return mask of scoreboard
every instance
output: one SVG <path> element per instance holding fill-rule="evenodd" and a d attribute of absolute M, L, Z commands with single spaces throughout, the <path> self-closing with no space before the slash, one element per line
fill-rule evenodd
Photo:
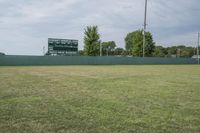
<path fill-rule="evenodd" d="M 49 38 L 48 39 L 48 55 L 77 55 L 78 53 L 78 40 L 63 39 Z"/>

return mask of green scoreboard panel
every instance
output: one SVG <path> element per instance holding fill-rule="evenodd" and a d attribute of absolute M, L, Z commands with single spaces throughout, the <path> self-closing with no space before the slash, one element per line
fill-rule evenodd
<path fill-rule="evenodd" d="M 48 55 L 77 55 L 78 53 L 78 40 L 63 39 L 49 38 L 48 39 Z"/>

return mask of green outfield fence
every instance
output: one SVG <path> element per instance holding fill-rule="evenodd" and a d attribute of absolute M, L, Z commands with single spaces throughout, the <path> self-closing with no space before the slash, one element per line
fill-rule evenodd
<path fill-rule="evenodd" d="M 139 57 L 123 57 L 107 56 L 99 57 L 79 56 L 21 56 L 7 55 L 3 55 L 5 56 L 0 56 L 0 66 L 23 66 L 42 65 L 123 65 L 146 64 L 197 64 L 197 60 L 196 59 L 188 58 L 167 58 L 147 57 L 143 58 Z"/>

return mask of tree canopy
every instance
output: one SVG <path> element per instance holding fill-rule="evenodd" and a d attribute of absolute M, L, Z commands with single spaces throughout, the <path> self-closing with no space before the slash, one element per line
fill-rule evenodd
<path fill-rule="evenodd" d="M 176 57 L 191 57 L 196 54 L 196 48 L 189 46 L 188 47 L 183 45 L 180 45 L 176 46 L 166 47 L 166 48 L 162 46 L 157 46 L 156 45 L 155 50 L 153 54 L 155 57 L 173 57 L 171 56 Z"/>
<path fill-rule="evenodd" d="M 122 48 L 116 48 L 114 52 L 114 55 L 119 55 L 117 56 L 123 55 L 124 51 L 124 49 Z"/>
<path fill-rule="evenodd" d="M 100 52 L 99 53 L 100 49 L 100 34 L 98 32 L 98 27 L 96 26 L 87 26 L 84 33 L 84 51 L 85 55 L 92 56 L 98 56 Z"/>
<path fill-rule="evenodd" d="M 83 51 L 79 51 L 79 55 L 95 56 L 99 56 L 100 54 L 100 43 L 102 47 L 102 54 L 105 55 L 110 55 L 115 56 L 113 55 L 120 56 L 137 56 L 141 57 L 143 54 L 143 30 L 138 30 L 127 34 L 127 35 L 125 39 L 125 49 L 121 48 L 116 48 L 116 44 L 115 41 L 101 42 L 100 39 L 100 35 L 98 32 L 98 27 L 96 26 L 87 26 L 84 30 L 84 49 Z M 150 32 L 146 32 L 145 35 L 145 40 L 146 38 L 145 45 L 145 55 L 146 57 L 150 56 L 159 57 L 191 57 L 196 54 L 197 54 L 197 49 L 194 47 L 186 46 L 182 45 L 172 46 L 170 47 L 156 46 L 155 45 L 152 34 Z"/>
<path fill-rule="evenodd" d="M 5 55 L 5 53 L 1 52 L 0 51 L 0 55 Z"/>
<path fill-rule="evenodd" d="M 138 56 L 142 56 L 143 54 L 143 30 L 138 30 L 127 34 L 126 38 L 125 39 L 125 47 L 129 54 L 129 55 Z M 146 32 L 145 35 L 145 56 L 152 56 L 155 48 L 155 43 L 153 42 L 153 38 L 151 33 L 150 32 Z"/>
<path fill-rule="evenodd" d="M 110 55 L 113 55 L 114 54 L 115 46 L 116 48 L 116 43 L 113 41 L 109 41 L 107 42 L 103 42 L 102 45 L 102 49 L 103 55 L 108 55 L 106 56 Z"/>

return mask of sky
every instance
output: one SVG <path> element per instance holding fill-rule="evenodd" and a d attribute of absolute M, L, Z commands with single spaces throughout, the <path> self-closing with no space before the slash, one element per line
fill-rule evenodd
<path fill-rule="evenodd" d="M 97 25 L 99 28 L 99 32 L 101 36 L 101 41 L 115 41 L 118 47 L 124 48 L 125 44 L 124 39 L 128 33 L 140 29 L 142 29 L 144 21 L 144 6 L 145 0 L 71 0 L 0 0 L 0 51 L 10 55 L 43 55 L 43 46 L 47 50 L 48 46 L 47 42 L 48 38 L 52 38 L 75 39 L 79 40 L 79 49 L 83 49 L 83 45 L 84 27 L 92 25 Z M 197 32 L 200 32 L 200 0 L 148 0 L 147 26 L 147 30 L 153 34 L 153 38 L 157 45 L 167 46 L 178 45 L 196 46 L 197 42 Z"/>

